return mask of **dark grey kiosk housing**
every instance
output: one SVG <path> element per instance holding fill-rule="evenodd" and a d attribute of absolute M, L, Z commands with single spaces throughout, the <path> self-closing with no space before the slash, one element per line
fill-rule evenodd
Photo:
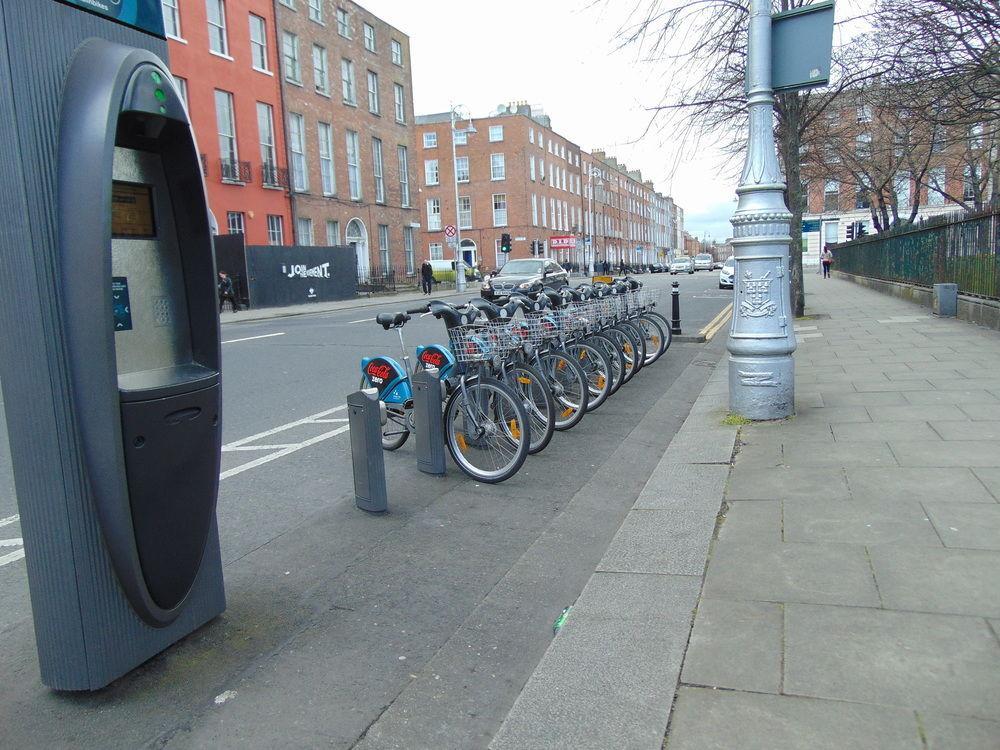
<path fill-rule="evenodd" d="M 0 120 L 0 158 L 13 178 L 0 195 L 0 325 L 0 366 L 42 681 L 57 690 L 100 689 L 221 613 L 226 607 L 215 512 L 221 453 L 220 337 L 212 240 L 200 161 L 185 108 L 168 69 L 158 0 L 122 0 L 103 16 L 57 0 L 3 0 L 0 10 Z"/>

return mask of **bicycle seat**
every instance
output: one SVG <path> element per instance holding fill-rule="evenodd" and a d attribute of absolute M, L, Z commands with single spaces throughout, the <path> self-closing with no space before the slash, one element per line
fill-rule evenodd
<path fill-rule="evenodd" d="M 534 299 L 526 295 L 519 293 L 512 293 L 510 296 L 510 302 L 515 303 L 526 313 L 531 312 L 537 312 L 547 307 L 548 300 L 544 296 L 538 299 Z"/>
<path fill-rule="evenodd" d="M 514 301 L 510 301 L 506 304 L 501 306 L 481 298 L 474 298 L 469 301 L 469 305 L 475 308 L 489 321 L 500 319 L 508 319 L 512 318 L 520 306 Z"/>
<path fill-rule="evenodd" d="M 575 288 L 564 286 L 561 291 L 568 295 L 572 301 L 579 302 L 589 299 L 592 293 L 592 288 L 588 285 L 581 285 Z"/>
<path fill-rule="evenodd" d="M 552 289 L 547 288 L 542 290 L 540 297 L 547 298 L 550 307 L 555 308 L 563 307 L 566 303 L 565 298 L 558 292 Z"/>
<path fill-rule="evenodd" d="M 479 312 L 475 307 L 471 307 L 461 310 L 450 304 L 440 300 L 434 300 L 428 303 L 428 311 L 436 318 L 444 320 L 446 327 L 451 328 L 456 326 L 470 324 L 478 317 Z"/>
<path fill-rule="evenodd" d="M 642 287 L 642 283 L 636 279 L 628 275 L 624 280 L 624 282 L 630 290 L 636 290 Z"/>
<path fill-rule="evenodd" d="M 376 322 L 386 330 L 403 326 L 406 322 L 410 320 L 410 315 L 402 312 L 394 313 L 379 313 L 376 317 Z"/>

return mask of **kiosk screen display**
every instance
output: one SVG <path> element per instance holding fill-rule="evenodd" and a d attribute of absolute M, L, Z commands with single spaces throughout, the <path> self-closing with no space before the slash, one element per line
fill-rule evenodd
<path fill-rule="evenodd" d="M 116 238 L 155 238 L 154 218 L 151 186 L 114 180 L 112 188 L 112 236 Z"/>

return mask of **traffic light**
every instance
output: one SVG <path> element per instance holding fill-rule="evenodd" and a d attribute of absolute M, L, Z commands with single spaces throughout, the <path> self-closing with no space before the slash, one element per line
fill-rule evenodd
<path fill-rule="evenodd" d="M 867 235 L 867 232 L 865 228 L 864 223 L 859 221 L 857 224 L 857 228 L 855 234 L 855 238 L 860 238 Z"/>
<path fill-rule="evenodd" d="M 512 249 L 511 244 L 511 236 L 507 233 L 503 233 L 501 237 L 500 248 L 501 252 L 510 253 Z"/>
<path fill-rule="evenodd" d="M 856 224 L 857 223 L 853 222 L 848 225 L 847 230 L 847 240 L 852 241 L 855 237 L 855 232 Z"/>
<path fill-rule="evenodd" d="M 540 244 L 538 240 L 531 240 L 531 249 L 530 251 L 532 256 L 535 256 L 539 254 L 540 247 L 539 246 Z"/>

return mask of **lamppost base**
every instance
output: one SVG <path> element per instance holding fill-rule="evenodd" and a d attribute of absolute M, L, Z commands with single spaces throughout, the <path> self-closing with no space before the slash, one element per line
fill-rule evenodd
<path fill-rule="evenodd" d="M 794 362 L 791 355 L 752 357 L 729 355 L 729 378 L 730 412 L 754 421 L 777 420 L 794 415 Z"/>

